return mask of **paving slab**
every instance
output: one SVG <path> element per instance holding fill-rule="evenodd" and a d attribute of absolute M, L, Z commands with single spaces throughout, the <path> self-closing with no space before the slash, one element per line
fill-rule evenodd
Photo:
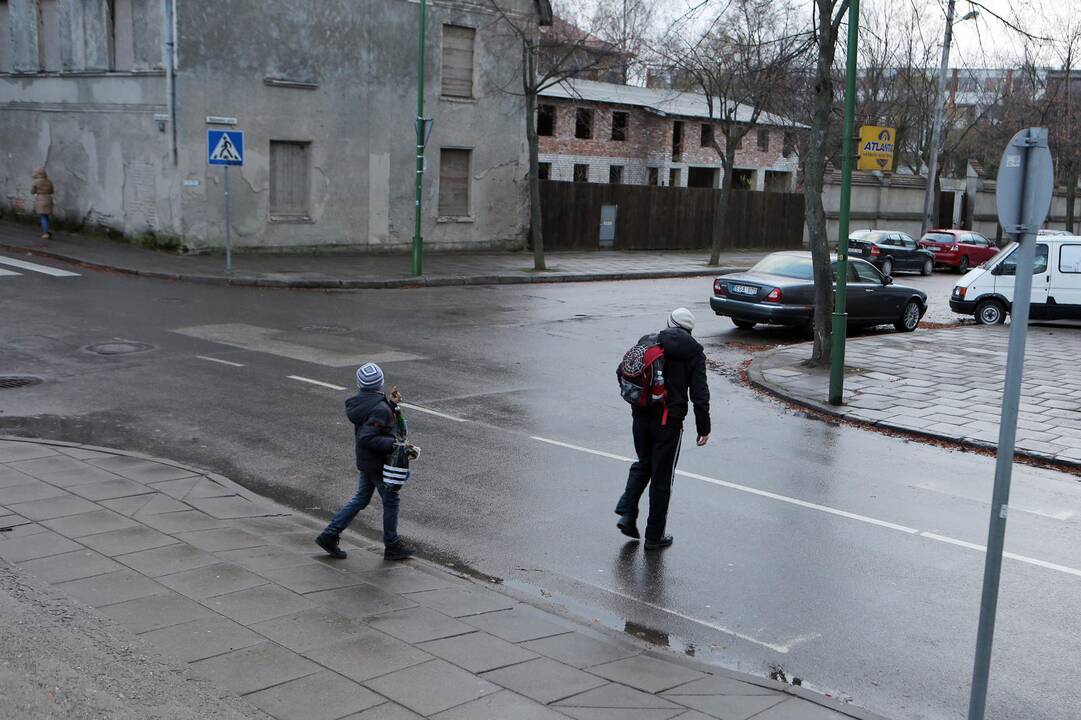
<path fill-rule="evenodd" d="M 5 458 L 2 447 L 0 449 L 0 461 L 20 472 L 40 478 L 57 473 L 82 471 L 87 466 L 84 462 L 59 454 L 45 447 L 34 444 L 19 444 L 18 448 L 8 445 L 10 452 L 17 454 L 26 454 L 27 458 L 18 460 L 9 456 Z"/>
<path fill-rule="evenodd" d="M 194 474 L 190 469 L 176 467 L 156 461 L 143 459 L 125 455 L 114 455 L 103 458 L 91 459 L 85 462 L 129 479 L 144 483 L 150 483 L 177 479 L 190 476 Z"/>
<path fill-rule="evenodd" d="M 313 592 L 306 596 L 324 606 L 335 608 L 352 617 L 360 618 L 417 606 L 414 602 L 400 594 L 386 592 L 368 583 L 358 582 L 347 587 L 323 591 Z"/>
<path fill-rule="evenodd" d="M 263 575 L 270 580 L 298 593 L 306 593 L 364 584 L 362 580 L 356 575 L 336 570 L 316 562 L 310 562 L 306 564 L 271 570 L 263 571 Z"/>
<path fill-rule="evenodd" d="M 291 651 L 269 642 L 264 643 L 192 663 L 192 670 L 243 695 L 258 691 L 318 672 L 319 666 Z"/>
<path fill-rule="evenodd" d="M 279 720 L 336 720 L 384 703 L 385 699 L 360 685 L 335 673 L 323 670 L 246 696 L 246 700 Z"/>
<path fill-rule="evenodd" d="M 474 673 L 480 673 L 537 658 L 537 654 L 483 632 L 478 631 L 473 633 L 426 642 L 418 645 L 423 650 Z"/>
<path fill-rule="evenodd" d="M 208 598 L 254 587 L 267 583 L 265 578 L 237 566 L 225 563 L 218 563 L 179 572 L 157 578 L 158 582 L 186 596 L 196 599 Z"/>
<path fill-rule="evenodd" d="M 649 693 L 659 693 L 695 680 L 704 679 L 707 675 L 680 665 L 644 655 L 639 655 L 625 659 L 591 667 L 589 671 L 613 681 Z"/>
<path fill-rule="evenodd" d="M 109 510 L 100 508 L 93 511 L 44 520 L 41 524 L 60 534 L 73 538 L 80 538 L 84 536 L 109 532 L 123 529 L 140 527 L 138 523 L 124 516 Z"/>
<path fill-rule="evenodd" d="M 265 638 L 235 622 L 219 617 L 205 618 L 146 632 L 143 636 L 168 654 L 187 662 L 194 662 L 266 642 Z"/>
<path fill-rule="evenodd" d="M 579 632 L 573 632 L 526 642 L 522 646 L 534 652 L 578 668 L 584 668 L 595 665 L 599 665 L 635 655 L 641 652 L 628 645 L 620 645 L 591 637 Z"/>
<path fill-rule="evenodd" d="M 30 443 L 3 441 L 0 445 L 0 463 L 6 463 L 47 457 L 57 455 L 56 452 L 47 446 Z"/>
<path fill-rule="evenodd" d="M 558 706 L 559 711 L 577 720 L 671 720 L 675 719 L 698 720 L 716 720 L 695 711 L 687 711 L 681 707 L 677 709 L 638 709 L 616 708 L 593 708 Z"/>
<path fill-rule="evenodd" d="M 457 586 L 462 581 L 440 572 L 432 572 L 427 569 L 416 569 L 399 564 L 395 567 L 373 570 L 360 573 L 360 577 L 367 582 L 385 591 L 393 593 L 411 593 Z"/>
<path fill-rule="evenodd" d="M 239 496 L 212 498 L 192 498 L 190 494 L 184 501 L 189 505 L 204 512 L 213 517 L 221 519 L 232 519 L 265 516 L 268 512 L 267 508 L 260 503 L 251 501 Z"/>
<path fill-rule="evenodd" d="M 603 679 L 547 658 L 538 659 L 488 672 L 482 675 L 485 679 L 544 704 L 552 703 L 581 693 L 608 683 Z"/>
<path fill-rule="evenodd" d="M 114 557 L 179 543 L 177 539 L 141 525 L 136 525 L 122 529 L 79 537 L 80 542 L 102 553 Z"/>
<path fill-rule="evenodd" d="M 308 535 L 309 545 L 298 549 L 321 563 L 339 570 L 345 570 L 356 573 L 361 573 L 392 568 L 400 568 L 407 567 L 407 564 L 385 560 L 382 553 L 382 548 L 378 553 L 360 548 L 353 548 L 345 559 L 333 559 L 316 546 L 312 540 L 313 535 Z M 346 548 L 345 544 L 341 543 L 340 547 Z"/>
<path fill-rule="evenodd" d="M 378 693 L 422 715 L 429 716 L 499 691 L 499 687 L 442 660 L 436 659 L 418 665 L 390 673 L 368 681 L 366 686 Z"/>
<path fill-rule="evenodd" d="M 263 546 L 216 552 L 215 555 L 223 560 L 239 565 L 255 572 L 259 572 L 310 563 L 311 558 L 274 545 L 263 545 Z"/>
<path fill-rule="evenodd" d="M 720 675 L 711 675 L 704 678 L 680 685 L 669 690 L 663 694 L 667 695 L 774 695 L 776 691 L 761 686 Z"/>
<path fill-rule="evenodd" d="M 267 544 L 263 539 L 239 529 L 225 527 L 214 529 L 203 530 L 192 532 L 182 532 L 174 533 L 178 538 L 202 550 L 213 552 L 263 546 Z M 158 517 L 169 517 L 167 515 Z"/>
<path fill-rule="evenodd" d="M 34 482 L 37 478 L 15 470 L 0 464 L 0 488 L 10 487 L 11 486 Z"/>
<path fill-rule="evenodd" d="M 684 710 L 681 706 L 660 696 L 615 683 L 608 683 L 601 686 L 559 701 L 555 706 L 632 709 L 665 709 Z"/>
<path fill-rule="evenodd" d="M 24 562 L 20 564 L 20 569 L 27 571 L 53 584 L 90 577 L 123 569 L 121 565 L 93 550 L 82 549 L 71 552 Z"/>
<path fill-rule="evenodd" d="M 197 620 L 215 618 L 214 613 L 198 603 L 175 592 L 168 591 L 164 593 L 140 598 L 102 607 L 98 611 L 137 634 L 143 633 Z"/>
<path fill-rule="evenodd" d="M 367 625 L 325 607 L 315 607 L 306 609 L 287 615 L 249 625 L 251 629 L 287 648 L 297 651 L 303 651 L 337 643 L 352 637 L 364 634 L 368 630 Z"/>
<path fill-rule="evenodd" d="M 370 709 L 341 719 L 344 720 L 424 720 L 421 716 L 395 703 L 387 702 Z"/>
<path fill-rule="evenodd" d="M 850 720 L 850 716 L 833 710 L 798 699 L 793 698 L 774 706 L 759 714 L 754 716 L 754 720 Z"/>
<path fill-rule="evenodd" d="M 761 713 L 785 701 L 787 696 L 778 694 L 774 696 L 752 695 L 738 695 L 734 696 L 712 695 L 668 696 L 673 700 L 720 720 L 747 720 L 753 717 L 758 720 L 762 717 Z M 798 720 L 804 720 L 804 716 L 798 716 Z M 804 702 L 807 707 L 812 704 Z"/>
<path fill-rule="evenodd" d="M 0 488 L 0 505 L 10 505 L 68 495 L 67 491 L 26 475 L 26 481 L 20 484 L 15 484 Z"/>
<path fill-rule="evenodd" d="M 120 514 L 129 517 L 134 515 L 154 497 L 161 495 L 151 490 L 149 494 L 137 495 L 97 501 L 100 505 Z M 184 506 L 178 509 L 188 509 Z"/>
<path fill-rule="evenodd" d="M 494 693 L 437 714 L 433 717 L 438 720 L 565 720 L 566 716 L 528 698 L 505 690 Z"/>
<path fill-rule="evenodd" d="M 563 622 L 556 616 L 524 604 L 519 604 L 510 609 L 487 613 L 476 616 L 463 618 L 463 622 L 509 642 L 518 643 L 570 632 L 575 628 L 573 624 Z"/>
<path fill-rule="evenodd" d="M 297 594 L 273 584 L 268 584 L 200 600 L 205 606 L 241 624 L 250 625 L 274 618 L 295 613 L 306 609 L 318 607 L 315 603 L 301 595 Z"/>
<path fill-rule="evenodd" d="M 146 483 L 156 491 L 169 496 L 177 500 L 183 500 L 192 489 L 201 482 L 204 478 L 200 476 L 192 476 L 174 480 Z"/>
<path fill-rule="evenodd" d="M 69 490 L 73 493 L 90 500 L 98 501 L 147 494 L 153 493 L 154 490 L 143 484 L 124 478 L 118 478 L 110 480 L 97 481 L 74 486 Z"/>
<path fill-rule="evenodd" d="M 118 476 L 105 470 L 87 465 L 84 467 L 41 474 L 41 479 L 55 486 L 70 489 L 84 484 L 98 482 L 106 482 L 117 478 Z"/>
<path fill-rule="evenodd" d="M 84 549 L 82 545 L 38 525 L 32 525 L 21 533 L 11 532 L 0 534 L 0 557 L 11 562 L 15 563 L 62 554 Z"/>
<path fill-rule="evenodd" d="M 410 599 L 452 617 L 458 618 L 511 608 L 517 603 L 502 595 L 479 588 L 447 588 L 408 594 Z"/>
<path fill-rule="evenodd" d="M 368 622 L 372 627 L 409 643 L 417 643 L 466 634 L 476 631 L 474 627 L 426 607 L 414 607 L 383 614 L 369 618 Z"/>
<path fill-rule="evenodd" d="M 377 631 L 370 631 L 362 635 L 336 644 L 303 652 L 305 656 L 322 665 L 358 682 L 362 682 L 391 672 L 395 672 L 432 659 L 432 656 L 408 644 Z"/>
<path fill-rule="evenodd" d="M 154 578 L 219 563 L 220 561 L 215 555 L 197 549 L 185 543 L 180 542 L 169 536 L 161 535 L 172 542 L 164 546 L 115 556 L 119 562 L 143 574 Z"/>
<path fill-rule="evenodd" d="M 165 593 L 167 589 L 153 580 L 131 570 L 124 569 L 113 572 L 58 584 L 55 587 L 94 607 L 100 607 L 143 597 Z"/>
<path fill-rule="evenodd" d="M 10 510 L 35 521 L 42 521 L 82 513 L 94 512 L 100 510 L 100 506 L 82 498 L 70 495 L 57 497 L 5 506 Z"/>

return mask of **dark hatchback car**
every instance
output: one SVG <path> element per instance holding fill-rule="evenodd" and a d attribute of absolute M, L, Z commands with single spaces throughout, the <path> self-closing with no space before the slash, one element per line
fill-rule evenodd
<path fill-rule="evenodd" d="M 722 276 L 715 279 L 710 305 L 717 315 L 730 317 L 738 328 L 749 329 L 760 323 L 798 327 L 810 330 L 813 315 L 814 289 L 811 256 L 809 252 L 789 251 L 769 254 L 747 272 Z M 872 264 L 852 258 L 848 265 L 847 306 L 849 325 L 854 326 L 868 326 L 892 324 L 900 331 L 909 332 L 915 329 L 926 311 L 927 295 L 918 289 L 893 284 L 892 277 L 882 275 Z M 838 265 L 834 257 L 834 274 Z"/>
<path fill-rule="evenodd" d="M 881 270 L 884 275 L 892 275 L 895 270 L 917 271 L 926 276 L 932 274 L 935 264 L 935 255 L 930 250 L 920 247 L 914 239 L 902 232 L 885 230 L 861 230 L 849 234 L 849 254 L 853 257 L 858 257 L 871 263 Z"/>

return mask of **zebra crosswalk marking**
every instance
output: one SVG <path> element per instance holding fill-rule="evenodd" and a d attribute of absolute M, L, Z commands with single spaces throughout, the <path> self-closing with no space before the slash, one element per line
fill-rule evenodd
<path fill-rule="evenodd" d="M 79 277 L 79 273 L 76 273 L 47 266 L 6 257 L 0 255 L 0 265 L 4 265 L 18 269 L 40 273 L 55 277 Z M 0 274 L 7 275 L 19 275 L 19 273 L 0 268 Z"/>

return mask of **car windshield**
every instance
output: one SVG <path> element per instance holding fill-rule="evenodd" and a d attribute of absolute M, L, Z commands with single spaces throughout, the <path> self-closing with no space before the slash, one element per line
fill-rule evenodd
<path fill-rule="evenodd" d="M 944 243 L 954 243 L 954 238 L 952 235 L 944 233 L 926 233 L 922 239 L 926 241 L 930 241 Z"/>
<path fill-rule="evenodd" d="M 751 272 L 765 273 L 807 280 L 812 280 L 813 274 L 811 259 L 799 256 L 775 254 L 768 256 L 752 267 Z"/>

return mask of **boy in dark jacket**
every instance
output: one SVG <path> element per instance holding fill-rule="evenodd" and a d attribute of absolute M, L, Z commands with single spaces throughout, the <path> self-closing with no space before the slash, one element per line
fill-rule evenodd
<path fill-rule="evenodd" d="M 383 539 L 385 547 L 384 558 L 390 560 L 404 560 L 415 554 L 414 550 L 403 543 L 396 530 L 400 503 L 399 493 L 389 491 L 382 481 L 383 467 L 394 447 L 396 423 L 395 410 L 402 397 L 395 386 L 388 396 L 384 393 L 384 376 L 379 366 L 368 362 L 356 371 L 357 394 L 346 400 L 346 414 L 355 427 L 355 446 L 358 487 L 356 494 L 343 506 L 315 541 L 322 548 L 333 558 L 342 559 L 348 555 L 339 547 L 340 535 L 360 511 L 368 505 L 374 492 L 378 491 L 383 507 Z"/>
<path fill-rule="evenodd" d="M 644 546 L 646 550 L 655 550 L 672 545 L 673 537 L 664 533 L 673 477 L 678 460 L 684 421 L 688 413 L 688 395 L 694 411 L 698 447 L 708 443 L 711 428 L 704 348 L 690 335 L 695 323 L 694 315 L 685 308 L 678 308 L 670 313 L 666 329 L 659 333 L 657 342 L 664 349 L 664 370 L 667 393 L 667 420 L 663 408 L 633 408 L 633 438 L 638 460 L 630 468 L 626 488 L 618 503 L 615 511 L 620 518 L 616 525 L 623 534 L 633 538 L 640 538 L 636 522 L 641 494 L 649 487 L 649 509 Z"/>

